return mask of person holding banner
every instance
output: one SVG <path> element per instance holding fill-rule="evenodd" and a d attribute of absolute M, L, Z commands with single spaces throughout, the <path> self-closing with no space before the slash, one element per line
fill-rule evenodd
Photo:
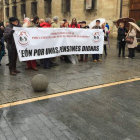
<path fill-rule="evenodd" d="M 88 60 L 88 54 L 85 54 L 85 60 L 84 58 L 84 54 L 80 54 L 80 60 L 78 61 L 82 61 L 87 62 Z M 86 25 L 86 21 L 82 21 L 81 24 L 82 22 L 81 27 L 81 28 L 85 29 L 89 29 L 89 26 Z"/>
<path fill-rule="evenodd" d="M 93 54 L 92 57 L 94 62 L 101 61 L 101 59 L 99 59 L 99 54 Z M 93 29 L 102 29 L 100 26 L 100 20 L 96 20 L 96 25 L 91 28 Z"/>
<path fill-rule="evenodd" d="M 31 60 L 26 62 L 27 64 L 27 68 L 25 68 L 25 70 L 29 70 L 32 69 L 36 71 L 38 71 L 37 66 L 36 68 L 37 63 L 36 65 L 36 60 Z M 37 27 L 34 25 L 35 24 L 30 22 L 30 18 L 27 18 L 27 16 L 24 20 L 24 22 L 23 27 L 27 28 L 28 27 Z"/>
<path fill-rule="evenodd" d="M 9 51 L 8 50 L 9 56 L 9 65 L 10 75 L 14 75 L 14 76 L 18 74 L 16 73 L 20 73 L 19 69 L 18 71 L 16 67 L 17 57 L 17 52 L 14 39 L 13 36 L 13 35 L 15 31 L 14 32 L 13 27 L 21 27 L 21 25 L 19 25 L 18 19 L 14 17 L 13 17 L 9 18 L 9 20 L 10 24 L 5 28 L 4 34 L 4 38 L 7 42 L 8 47 Z"/>

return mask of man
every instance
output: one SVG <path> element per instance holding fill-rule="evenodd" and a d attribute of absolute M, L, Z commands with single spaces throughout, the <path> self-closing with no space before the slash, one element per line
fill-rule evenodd
<path fill-rule="evenodd" d="M 12 17 L 10 18 L 9 19 L 10 24 L 5 28 L 4 35 L 4 39 L 6 40 L 8 47 L 9 51 L 8 49 L 9 57 L 9 65 L 10 75 L 14 75 L 14 76 L 18 74 L 19 73 L 21 72 L 16 69 L 17 53 L 15 42 L 13 36 L 13 35 L 15 31 L 14 32 L 13 27 L 21 27 L 21 25 L 19 25 L 18 19 L 14 17 Z"/>
<path fill-rule="evenodd" d="M 93 59 L 94 62 L 101 61 L 101 59 L 99 59 L 99 54 L 94 54 L 92 55 Z M 91 28 L 93 29 L 102 29 L 100 26 L 100 20 L 96 20 L 96 25 Z"/>
<path fill-rule="evenodd" d="M 4 39 L 3 35 L 4 31 L 4 25 L 2 21 L 0 21 L 0 39 L 3 45 L 4 52 L 5 54 L 5 50 Z"/>
<path fill-rule="evenodd" d="M 51 25 L 52 28 L 60 28 L 60 25 L 58 23 L 58 17 L 54 17 L 53 20 L 52 24 Z"/>
<path fill-rule="evenodd" d="M 88 60 L 88 54 L 85 54 L 85 60 L 84 58 L 84 54 L 81 54 L 80 56 L 80 60 L 78 61 L 82 61 L 87 62 Z M 81 28 L 85 29 L 89 29 L 89 26 L 86 25 L 86 21 L 82 21 L 81 24 Z"/>

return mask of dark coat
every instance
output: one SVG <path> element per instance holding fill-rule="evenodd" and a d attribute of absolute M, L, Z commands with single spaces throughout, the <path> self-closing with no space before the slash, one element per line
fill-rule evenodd
<path fill-rule="evenodd" d="M 7 45 L 11 45 L 13 47 L 11 48 L 16 48 L 15 43 L 13 36 L 13 27 L 15 27 L 11 24 L 7 26 L 4 31 L 4 38 L 7 44 Z M 14 26 L 17 27 L 21 27 L 21 25 L 16 25 L 18 26 Z"/>
<path fill-rule="evenodd" d="M 126 33 L 128 33 L 128 30 L 124 27 L 123 29 L 119 28 L 118 29 L 118 39 L 117 37 L 118 41 L 121 41 L 126 38 L 125 32 Z"/>

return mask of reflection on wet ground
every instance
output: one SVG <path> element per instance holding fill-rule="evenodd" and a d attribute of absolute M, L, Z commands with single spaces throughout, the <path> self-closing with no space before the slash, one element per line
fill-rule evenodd
<path fill-rule="evenodd" d="M 139 92 L 140 88 L 140 80 L 135 82 L 127 83 L 89 91 L 63 96 L 58 97 L 40 101 L 24 104 L 18 106 L 14 106 L 7 108 L 0 109 L 0 140 L 139 140 L 140 138 L 140 101 L 139 103 L 140 96 Z"/>
<path fill-rule="evenodd" d="M 116 47 L 116 40 L 112 39 L 111 42 L 111 46 L 110 50 L 108 47 L 108 55 L 106 58 L 103 54 L 102 58 L 102 62 L 96 63 L 93 62 L 90 55 L 89 61 L 87 63 L 81 62 L 75 65 L 71 64 L 62 63 L 58 58 L 57 62 L 61 65 L 50 70 L 46 70 L 42 68 L 42 66 L 38 67 L 39 71 L 38 72 L 32 71 L 25 71 L 26 63 L 24 62 L 20 63 L 19 61 L 18 65 L 18 69 L 21 70 L 21 74 L 15 77 L 9 75 L 8 67 L 4 65 L 6 64 L 8 60 L 7 56 L 5 56 L 2 62 L 2 66 L 0 66 L 0 104 L 31 98 L 42 96 L 49 94 L 52 94 L 65 91 L 88 87 L 102 84 L 114 82 L 129 79 L 139 77 L 140 73 L 140 67 L 139 63 L 140 61 L 140 57 L 139 53 L 136 53 L 136 59 L 131 60 L 131 59 L 118 58 L 117 55 L 118 55 L 118 51 Z M 34 92 L 31 86 L 30 80 L 31 80 L 34 75 L 38 74 L 39 73 L 46 75 L 50 83 L 47 91 L 46 92 L 38 93 Z M 128 53 L 128 51 L 126 51 L 126 56 Z"/>

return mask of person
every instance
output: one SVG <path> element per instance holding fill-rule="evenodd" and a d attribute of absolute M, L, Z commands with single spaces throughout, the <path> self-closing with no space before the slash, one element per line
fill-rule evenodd
<path fill-rule="evenodd" d="M 37 71 L 38 71 L 37 66 L 36 68 L 37 63 L 36 65 L 36 60 L 30 60 L 26 62 L 27 66 L 28 67 L 24 69 L 26 70 L 30 70 L 31 69 Z M 28 26 L 28 28 L 35 27 L 37 26 L 33 25 L 35 24 L 30 22 L 30 18 L 26 17 L 24 20 L 24 22 L 23 27 L 27 28 Z"/>
<path fill-rule="evenodd" d="M 104 47 L 105 55 L 107 55 L 107 49 L 108 39 L 107 41 L 108 33 L 108 29 L 105 25 L 105 24 L 106 23 L 102 24 L 102 28 L 104 33 Z"/>
<path fill-rule="evenodd" d="M 45 28 L 51 28 L 51 19 L 50 18 L 46 18 L 46 22 L 40 23 L 40 27 Z M 49 58 L 45 58 L 44 61 L 44 69 L 51 69 L 52 65 L 51 64 L 51 59 Z"/>
<path fill-rule="evenodd" d="M 100 61 L 98 62 L 103 61 L 99 58 L 99 54 L 93 54 L 92 57 L 94 62 Z M 102 29 L 100 25 L 100 20 L 96 20 L 96 25 L 91 28 L 93 29 Z"/>
<path fill-rule="evenodd" d="M 134 28 L 131 24 L 129 28 L 128 36 L 133 38 L 134 40 L 132 44 L 127 44 L 128 50 L 129 50 L 129 54 L 128 57 L 125 58 L 131 58 L 132 60 L 135 56 L 135 47 L 137 47 L 137 42 L 136 35 L 136 31 L 135 26 Z"/>
<path fill-rule="evenodd" d="M 0 39 L 3 45 L 4 53 L 5 54 L 6 53 L 5 50 L 4 39 L 3 35 L 4 31 L 4 25 L 2 21 L 0 21 Z"/>
<path fill-rule="evenodd" d="M 10 24 L 9 21 L 6 21 L 6 26 L 5 27 L 7 27 Z M 5 41 L 6 42 L 6 48 L 7 48 L 7 51 L 10 50 L 8 49 L 8 45 L 5 39 Z M 8 55 L 8 63 L 6 64 L 6 66 L 9 66 L 9 55 Z M 8 53 L 9 54 L 9 53 Z"/>
<path fill-rule="evenodd" d="M 39 27 L 39 18 L 40 17 L 36 16 L 32 19 L 34 20 L 31 20 L 33 24 L 33 26 L 38 27 Z"/>
<path fill-rule="evenodd" d="M 63 19 L 64 23 L 63 22 L 62 28 L 66 28 L 69 27 L 69 24 L 66 19 Z"/>
<path fill-rule="evenodd" d="M 87 62 L 88 60 L 88 54 L 85 54 L 85 60 L 84 58 L 84 54 L 80 54 L 80 58 L 79 61 L 82 61 Z M 81 24 L 81 28 L 85 29 L 89 29 L 89 26 L 86 25 L 86 21 L 82 21 Z"/>
<path fill-rule="evenodd" d="M 81 21 L 77 23 L 80 25 L 80 29 L 82 26 L 82 22 Z"/>
<path fill-rule="evenodd" d="M 73 18 L 71 24 L 70 23 L 69 28 L 80 28 L 80 26 L 77 22 L 76 18 Z M 78 60 L 77 55 L 67 55 L 71 63 L 72 62 L 74 64 L 78 63 Z"/>
<path fill-rule="evenodd" d="M 4 38 L 6 41 L 8 46 L 9 64 L 10 75 L 14 75 L 14 76 L 18 74 L 19 73 L 20 73 L 19 69 L 18 71 L 16 67 L 17 56 L 17 52 L 15 42 L 13 37 L 13 33 L 15 32 L 13 29 L 13 27 L 21 27 L 21 25 L 19 25 L 18 19 L 15 17 L 10 17 L 9 20 L 10 24 L 5 28 L 4 34 Z"/>
<path fill-rule="evenodd" d="M 109 31 L 110 28 L 108 23 L 107 22 L 105 27 L 109 28 L 108 29 Z"/>
<path fill-rule="evenodd" d="M 60 28 L 60 25 L 58 23 L 58 17 L 54 17 L 53 20 L 52 24 L 51 25 L 52 28 Z"/>
<path fill-rule="evenodd" d="M 120 23 L 119 25 L 118 32 L 118 38 L 117 38 L 119 45 L 119 52 L 118 57 L 120 57 L 121 53 L 121 49 L 122 51 L 122 57 L 125 57 L 125 46 L 126 44 L 125 39 L 128 32 L 128 30 L 124 27 L 124 23 Z"/>
<path fill-rule="evenodd" d="M 40 19 L 39 23 L 44 23 L 46 21 L 44 19 Z"/>
<path fill-rule="evenodd" d="M 80 26 L 77 22 L 76 18 L 73 18 L 71 24 L 70 23 L 69 28 L 80 28 Z"/>
<path fill-rule="evenodd" d="M 4 46 L 2 42 L 0 40 L 0 67 L 1 65 L 1 61 L 4 55 L 5 50 L 4 52 Z"/>

